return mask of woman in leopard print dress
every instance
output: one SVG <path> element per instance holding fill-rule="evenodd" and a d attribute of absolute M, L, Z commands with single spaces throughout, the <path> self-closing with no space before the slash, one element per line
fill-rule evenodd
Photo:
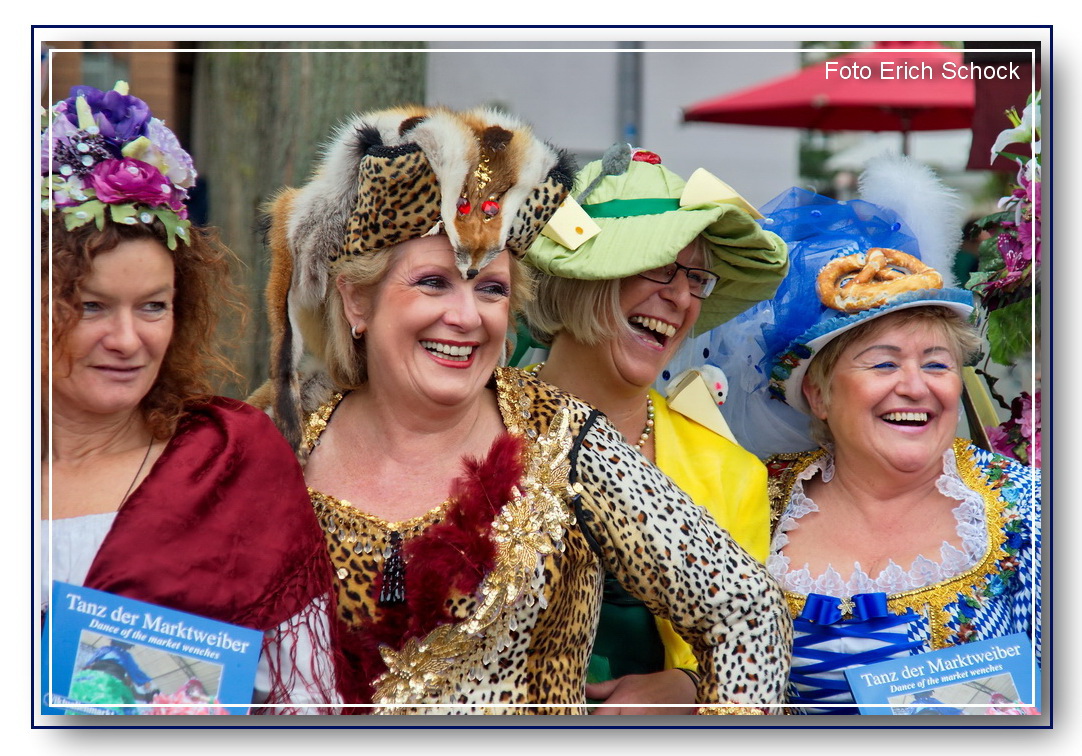
<path fill-rule="evenodd" d="M 342 694 L 356 713 L 584 713 L 586 670 L 597 621 L 602 575 L 607 570 L 655 613 L 669 619 L 697 650 L 701 672 L 699 703 L 753 714 L 780 700 L 786 676 L 791 631 L 780 593 L 763 569 L 593 409 L 522 371 L 500 367 L 511 315 L 529 294 L 529 276 L 518 260 L 566 196 L 572 173 L 566 157 L 536 139 L 526 125 L 504 114 L 404 108 L 362 115 L 339 131 L 313 180 L 304 189 L 281 192 L 270 207 L 269 239 L 276 261 L 269 290 L 272 310 L 280 313 L 273 363 L 277 379 L 253 399 L 266 405 L 304 463 L 312 501 L 324 527 L 337 587 Z M 304 343 L 317 365 L 298 372 Z"/>

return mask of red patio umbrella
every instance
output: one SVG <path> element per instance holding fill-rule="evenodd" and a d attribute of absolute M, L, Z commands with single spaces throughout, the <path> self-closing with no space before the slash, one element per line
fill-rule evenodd
<path fill-rule="evenodd" d="M 770 126 L 836 131 L 902 131 L 907 149 L 909 131 L 971 128 L 975 101 L 974 85 L 960 50 L 951 49 L 938 42 L 878 42 L 871 48 L 846 53 L 768 82 L 692 105 L 684 110 L 683 121 Z"/>

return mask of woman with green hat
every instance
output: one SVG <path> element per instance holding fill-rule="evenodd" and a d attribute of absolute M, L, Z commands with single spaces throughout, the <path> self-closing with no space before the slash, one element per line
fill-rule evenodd
<path fill-rule="evenodd" d="M 711 329 L 774 293 L 788 268 L 785 243 L 756 224 L 757 212 L 725 184 L 701 169 L 688 183 L 661 164 L 657 154 L 619 144 L 581 171 L 570 199 L 528 251 L 527 260 L 542 273 L 535 298 L 526 305 L 526 317 L 532 338 L 549 349 L 547 361 L 529 368 L 544 380 L 569 392 L 600 410 L 644 456 L 664 471 L 760 562 L 767 557 L 769 533 L 765 467 L 730 438 L 708 387 L 693 374 L 677 410 L 651 388 L 688 334 Z M 596 710 L 605 714 L 682 713 L 695 704 L 696 664 L 690 648 L 665 620 L 655 620 L 643 605 L 607 579 L 601 620 L 591 664 L 592 678 L 601 681 L 588 686 L 587 694 L 610 705 Z"/>
<path fill-rule="evenodd" d="M 648 464 L 598 410 L 520 370 L 503 366 L 509 326 L 530 293 L 531 276 L 520 259 L 569 193 L 574 170 L 568 157 L 542 142 L 525 122 L 502 112 L 404 106 L 357 115 L 338 128 L 309 183 L 279 192 L 268 208 L 268 242 L 273 260 L 268 292 L 273 338 L 273 379 L 260 397 L 302 459 L 313 507 L 323 528 L 338 603 L 333 631 L 343 704 L 356 714 L 586 714 L 585 684 L 606 570 L 692 640 L 702 676 L 697 693 L 705 714 L 759 714 L 781 702 L 790 656 L 791 622 L 777 586 L 760 565 L 653 465 Z"/>

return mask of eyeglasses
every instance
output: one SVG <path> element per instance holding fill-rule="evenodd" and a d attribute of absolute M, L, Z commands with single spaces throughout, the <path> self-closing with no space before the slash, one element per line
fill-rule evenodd
<path fill-rule="evenodd" d="M 679 271 L 683 270 L 686 274 L 690 294 L 699 299 L 706 299 L 712 292 L 719 280 L 719 276 L 712 272 L 704 269 L 688 267 L 674 261 L 668 265 L 641 272 L 638 275 L 646 279 L 657 283 L 668 284 L 672 282 Z"/>

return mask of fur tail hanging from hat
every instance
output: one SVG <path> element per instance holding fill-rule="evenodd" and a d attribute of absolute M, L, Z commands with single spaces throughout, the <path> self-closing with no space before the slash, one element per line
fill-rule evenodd
<path fill-rule="evenodd" d="M 932 169 L 908 157 L 897 155 L 886 155 L 870 160 L 859 181 L 859 192 L 862 200 L 896 211 L 916 238 L 922 261 L 939 271 L 947 286 L 955 287 L 959 284 L 953 280 L 953 261 L 962 240 L 964 217 L 964 207 L 958 192 L 945 185 Z"/>
<path fill-rule="evenodd" d="M 270 269 L 265 294 L 271 341 L 270 380 L 249 398 L 252 403 L 269 411 L 280 431 L 298 454 L 302 456 L 303 408 L 300 369 L 305 352 L 321 355 L 324 302 L 331 279 L 331 260 L 339 256 L 343 246 L 348 218 L 356 206 L 360 163 L 372 145 L 397 138 L 400 129 L 425 117 L 426 109 L 410 106 L 355 117 L 340 125 L 323 147 L 323 154 L 310 179 L 302 188 L 285 187 L 264 206 L 261 221 L 270 258 Z"/>
<path fill-rule="evenodd" d="M 267 204 L 264 218 L 266 243 L 270 253 L 270 268 L 265 293 L 265 297 L 271 332 L 270 378 L 271 396 L 262 398 L 270 404 L 277 426 L 295 450 L 300 446 L 301 437 L 300 394 L 298 372 L 300 357 L 304 351 L 303 337 L 290 312 L 290 292 L 293 280 L 294 264 L 287 237 L 286 221 L 289 217 L 297 193 L 297 189 L 285 188 Z"/>

